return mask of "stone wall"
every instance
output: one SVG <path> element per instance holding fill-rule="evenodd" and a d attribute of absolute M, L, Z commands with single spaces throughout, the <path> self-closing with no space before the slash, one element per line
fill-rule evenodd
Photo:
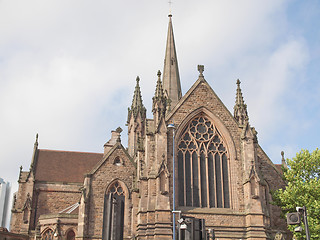
<path fill-rule="evenodd" d="M 120 146 L 114 150 L 110 155 L 105 157 L 103 161 L 99 167 L 92 172 L 91 181 L 91 185 L 89 205 L 89 211 L 88 234 L 89 238 L 102 238 L 103 219 L 104 203 L 104 198 L 106 190 L 111 183 L 117 180 L 123 184 L 125 193 L 124 233 L 124 237 L 131 236 L 131 211 L 132 207 L 131 192 L 133 185 L 133 177 L 135 173 L 135 167 L 131 161 L 128 156 Z M 114 162 L 117 157 L 120 157 L 122 164 L 117 165 Z"/>

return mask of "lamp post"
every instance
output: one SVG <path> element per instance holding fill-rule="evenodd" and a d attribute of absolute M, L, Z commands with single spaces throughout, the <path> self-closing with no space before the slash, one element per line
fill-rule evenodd
<path fill-rule="evenodd" d="M 174 124 L 170 124 L 169 123 L 168 128 L 173 130 L 173 165 L 172 163 L 173 169 L 173 211 L 172 209 L 173 217 L 173 240 L 177 239 L 176 238 L 176 236 L 175 231 L 176 233 L 175 224 L 175 212 L 176 214 L 175 205 L 175 128 Z"/>

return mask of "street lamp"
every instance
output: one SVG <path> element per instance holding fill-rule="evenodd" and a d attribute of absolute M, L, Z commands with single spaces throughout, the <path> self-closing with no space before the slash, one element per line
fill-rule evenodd
<path fill-rule="evenodd" d="M 172 129 L 173 131 L 173 211 L 172 209 L 173 217 L 173 240 L 177 239 L 176 238 L 176 236 L 175 231 L 176 233 L 175 224 L 175 192 L 175 127 L 173 123 L 168 125 L 168 129 Z"/>

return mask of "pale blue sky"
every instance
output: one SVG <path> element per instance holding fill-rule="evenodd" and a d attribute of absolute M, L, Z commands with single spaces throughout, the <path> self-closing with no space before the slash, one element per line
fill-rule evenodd
<path fill-rule="evenodd" d="M 126 125 L 127 109 L 131 104 L 136 75 L 140 75 L 143 100 L 148 110 L 147 115 L 151 117 L 151 103 L 159 68 L 162 72 L 168 21 L 168 1 L 130 0 L 117 1 L 51 0 L 32 0 L 26 1 L 0 0 L 0 142 L 1 146 L 0 157 L 1 164 L 0 177 L 13 183 L 15 189 L 20 165 L 26 170 L 30 164 L 35 136 L 39 132 L 39 148 L 50 149 L 102 152 L 104 143 L 109 139 L 111 131 L 119 126 L 123 128 L 123 143 L 126 147 Z M 270 0 L 266 1 L 249 0 L 243 1 L 234 0 L 224 1 L 201 0 L 196 1 L 175 0 L 172 5 L 173 22 L 183 94 L 187 91 L 198 78 L 197 64 L 205 65 L 204 77 L 233 114 L 237 78 L 241 79 L 243 95 L 248 108 L 250 123 L 258 132 L 259 143 L 274 163 L 281 162 L 281 149 L 289 159 L 302 148 L 312 150 L 319 146 L 320 138 L 320 78 L 320 2 L 315 0 L 301 1 Z"/>

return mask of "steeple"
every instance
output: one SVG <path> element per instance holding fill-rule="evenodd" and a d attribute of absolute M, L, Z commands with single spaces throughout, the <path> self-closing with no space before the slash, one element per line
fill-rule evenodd
<path fill-rule="evenodd" d="M 136 79 L 136 84 L 134 93 L 132 103 L 131 108 L 128 108 L 128 121 L 127 119 L 128 123 L 132 114 L 133 114 L 134 118 L 136 118 L 138 114 L 139 113 L 140 113 L 142 118 L 145 118 L 146 116 L 146 109 L 143 104 L 142 101 L 141 93 L 139 83 L 140 79 L 138 75 Z"/>
<path fill-rule="evenodd" d="M 177 57 L 174 38 L 173 31 L 172 20 L 172 16 L 173 15 L 169 14 L 169 21 L 167 39 L 165 57 L 164 63 L 163 78 L 163 84 L 164 92 L 169 101 L 168 103 L 169 111 L 174 107 L 182 96 L 181 89 L 180 79 L 179 74 Z"/>
<path fill-rule="evenodd" d="M 240 86 L 240 81 L 238 78 L 237 83 L 237 85 L 236 100 L 234 108 L 234 117 L 238 122 L 240 125 L 244 125 L 245 123 L 248 119 L 247 106 L 244 102 Z"/>

